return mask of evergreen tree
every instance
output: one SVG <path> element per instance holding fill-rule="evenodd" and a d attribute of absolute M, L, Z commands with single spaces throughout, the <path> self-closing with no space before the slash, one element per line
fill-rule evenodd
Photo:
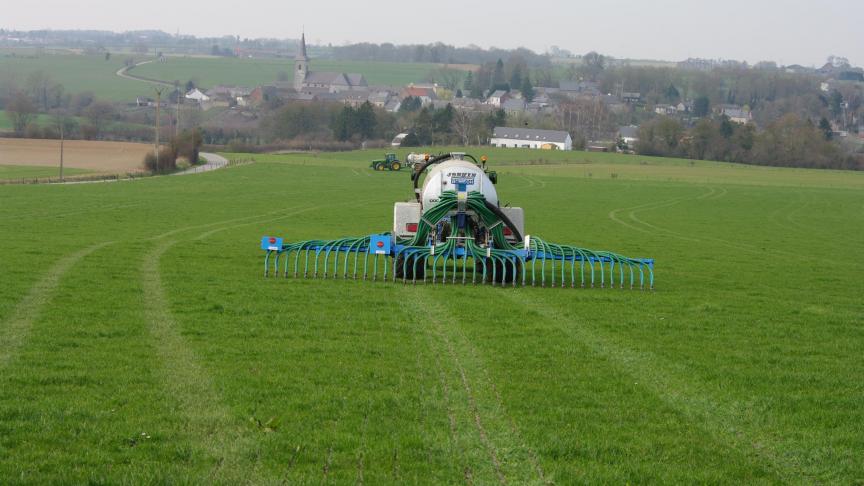
<path fill-rule="evenodd" d="M 474 88 L 474 77 L 472 71 L 468 71 L 464 79 L 462 88 L 467 92 L 471 92 Z"/>
<path fill-rule="evenodd" d="M 492 87 L 503 85 L 505 83 L 504 74 L 504 65 L 503 61 L 499 58 L 495 66 L 495 67 L 492 79 Z"/>
<path fill-rule="evenodd" d="M 420 109 L 420 110 L 415 120 L 414 131 L 417 137 L 419 144 L 424 145 L 429 145 L 432 143 L 433 129 L 433 118 L 428 108 L 424 107 Z"/>
<path fill-rule="evenodd" d="M 365 139 L 374 138 L 376 127 L 377 129 L 377 119 L 373 108 L 370 102 L 366 101 L 356 110 L 355 115 L 357 133 Z"/>
<path fill-rule="evenodd" d="M 825 139 L 829 141 L 833 139 L 833 131 L 830 122 L 824 117 L 822 117 L 818 125 L 819 129 L 823 132 Z"/>
<path fill-rule="evenodd" d="M 512 87 L 522 86 L 523 80 L 520 64 L 516 64 L 513 68 L 509 84 Z"/>
<path fill-rule="evenodd" d="M 522 80 L 521 88 L 520 88 L 524 99 L 528 102 L 534 101 L 535 92 L 529 76 L 527 73 Z"/>

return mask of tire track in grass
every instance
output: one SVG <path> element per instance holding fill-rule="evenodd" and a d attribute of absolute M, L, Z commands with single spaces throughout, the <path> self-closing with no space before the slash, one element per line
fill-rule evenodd
<path fill-rule="evenodd" d="M 665 205 L 672 205 L 683 200 L 689 199 L 689 196 L 685 196 L 659 201 L 652 202 L 636 206 L 616 208 L 612 210 L 608 213 L 608 217 L 615 222 L 630 229 L 644 233 L 651 234 L 657 234 L 642 227 L 635 226 L 619 218 L 618 213 L 629 210 L 648 209 L 652 209 L 656 206 L 661 208 Z"/>
<path fill-rule="evenodd" d="M 518 425 L 511 415 L 506 412 L 506 405 L 497 386 L 490 376 L 487 368 L 483 367 L 481 371 L 493 394 L 499 408 L 506 419 L 511 433 L 518 439 L 524 443 L 526 442 L 519 429 Z M 546 484 L 553 484 L 553 482 L 547 478 L 540 463 L 539 456 L 535 450 L 526 444 L 524 447 L 529 460 L 536 473 L 541 483 Z M 461 328 L 457 328 L 461 338 L 466 344 L 474 360 L 482 359 L 478 356 L 477 349 L 471 343 L 470 339 L 466 336 Z"/>
<path fill-rule="evenodd" d="M 27 293 L 14 309 L 11 315 L 0 327 L 0 368 L 5 367 L 15 356 L 28 339 L 33 323 L 39 316 L 43 308 L 51 299 L 65 273 L 82 259 L 96 251 L 109 245 L 114 242 L 103 242 L 83 249 L 62 258 L 49 269 L 42 278 L 31 287 Z"/>
<path fill-rule="evenodd" d="M 652 206 L 646 205 L 615 210 L 613 212 L 631 209 L 629 216 L 632 221 L 640 224 L 645 228 L 638 228 L 619 220 L 613 216 L 612 212 L 609 213 L 611 219 L 633 229 L 649 234 L 655 235 L 659 232 L 667 236 L 692 243 L 715 243 L 739 251 L 749 252 L 757 255 L 772 254 L 776 256 L 788 258 L 799 258 L 799 254 L 779 249 L 775 247 L 769 248 L 760 247 L 745 243 L 738 243 L 719 238 L 704 236 L 697 238 L 655 225 L 641 219 L 635 215 L 641 212 L 670 207 L 689 198 L 682 198 L 674 203 L 670 200 Z M 809 259 L 828 265 L 844 265 L 846 262 L 816 256 Z"/>
<path fill-rule="evenodd" d="M 498 483 L 503 484 L 513 482 L 517 484 L 547 482 L 544 475 L 535 459 L 539 456 L 523 441 L 514 439 L 520 439 L 514 420 L 506 414 L 504 405 L 480 357 L 465 334 L 459 330 L 459 323 L 451 318 L 448 309 L 430 298 L 423 289 L 411 289 L 415 297 L 408 302 L 420 303 L 417 307 L 425 310 L 422 316 L 416 316 L 421 321 L 431 321 L 430 335 L 441 349 L 441 355 L 447 358 L 457 373 L 459 385 L 467 403 L 471 423 L 485 450 Z M 466 470 L 464 479 L 484 483 L 489 481 L 474 477 L 474 471 Z"/>
<path fill-rule="evenodd" d="M 194 443 L 203 448 L 214 463 L 208 475 L 210 481 L 222 478 L 223 471 L 236 472 L 243 437 L 239 425 L 219 395 L 211 378 L 180 333 L 178 326 L 170 312 L 161 277 L 159 266 L 162 255 L 177 242 L 167 241 L 160 244 L 145 256 L 141 271 L 145 316 L 159 361 L 162 365 L 162 381 L 169 394 L 179 405 L 179 410 L 187 419 L 187 432 L 194 439 Z"/>
<path fill-rule="evenodd" d="M 739 421 L 735 413 L 736 403 L 724 403 L 722 399 L 710 396 L 703 390 L 699 390 L 694 383 L 649 352 L 635 350 L 595 329 L 578 316 L 564 316 L 557 304 L 542 296 L 540 300 L 519 298 L 514 293 L 505 293 L 506 298 L 515 305 L 527 307 L 555 325 L 561 332 L 582 344 L 588 352 L 599 358 L 607 360 L 621 372 L 631 377 L 643 387 L 730 449 L 757 459 L 759 463 L 785 483 L 796 482 L 803 478 L 816 482 L 816 477 L 800 466 L 809 461 L 798 452 L 781 452 L 768 436 L 759 436 Z"/>
<path fill-rule="evenodd" d="M 224 479 L 240 482 L 255 481 L 239 469 L 240 454 L 249 448 L 250 438 L 244 435 L 244 430 L 221 398 L 211 378 L 180 332 L 179 327 L 171 313 L 162 282 L 160 263 L 162 256 L 181 240 L 165 240 L 158 243 L 155 248 L 145 255 L 141 271 L 145 315 L 158 357 L 163 366 L 163 382 L 171 396 L 178 402 L 180 410 L 187 418 L 190 433 L 215 462 L 209 476 L 209 480 Z M 224 226 L 198 235 L 195 239 L 202 239 L 217 232 L 288 217 L 315 208 L 305 208 L 284 214 L 278 218 L 260 219 L 270 214 L 259 215 L 256 220 L 238 224 L 230 224 L 247 218 L 237 218 L 205 225 L 190 226 L 169 232 L 175 234 L 220 224 Z M 253 477 L 258 475 L 257 466 Z"/>

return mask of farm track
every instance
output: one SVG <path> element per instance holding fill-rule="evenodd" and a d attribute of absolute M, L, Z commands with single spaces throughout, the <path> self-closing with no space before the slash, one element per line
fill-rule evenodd
<path fill-rule="evenodd" d="M 746 410 L 744 404 L 728 401 L 717 393 L 700 386 L 687 377 L 692 376 L 684 365 L 672 366 L 648 351 L 638 351 L 631 345 L 607 335 L 579 317 L 565 316 L 565 311 L 550 300 L 541 296 L 542 304 L 530 299 L 519 299 L 509 293 L 505 296 L 516 305 L 524 305 L 542 316 L 575 341 L 583 345 L 595 356 L 609 361 L 621 372 L 631 377 L 640 386 L 679 412 L 695 426 L 704 430 L 712 437 L 731 450 L 746 451 L 777 476 L 778 482 L 789 483 L 804 478 L 814 482 L 817 478 L 802 466 L 811 461 L 800 452 L 782 451 L 768 433 L 758 434 L 742 416 Z"/>
<path fill-rule="evenodd" d="M 276 221 L 303 213 L 323 209 L 327 205 L 314 207 L 294 207 L 260 214 L 252 217 L 236 218 L 200 225 L 187 226 L 154 236 L 147 240 L 156 242 L 155 247 L 145 255 L 141 269 L 142 286 L 144 293 L 144 305 L 152 342 L 162 364 L 163 383 L 169 395 L 176 400 L 189 425 L 189 431 L 195 438 L 195 443 L 202 444 L 209 458 L 215 463 L 209 477 L 214 481 L 228 480 L 232 482 L 257 482 L 263 478 L 258 477 L 260 464 L 256 464 L 254 475 L 236 476 L 239 466 L 239 458 L 245 456 L 251 449 L 254 443 L 244 429 L 245 422 L 238 419 L 220 396 L 210 375 L 179 331 L 179 325 L 172 315 L 162 282 L 160 263 L 162 256 L 183 241 L 200 241 L 221 232 L 249 225 Z M 213 228 L 189 238 L 165 239 L 179 234 L 206 228 Z M 332 458 L 332 449 L 322 469 L 326 480 Z M 338 425 L 338 419 L 333 426 Z"/>
<path fill-rule="evenodd" d="M 49 269 L 46 273 L 28 292 L 15 308 L 9 318 L 0 327 L 0 369 L 4 368 L 17 354 L 21 347 L 25 345 L 30 333 L 31 327 L 41 314 L 43 307 L 49 303 L 66 272 L 85 257 L 113 243 L 114 242 L 103 242 L 78 251 L 62 258 Z"/>
<path fill-rule="evenodd" d="M 664 235 L 692 243 L 704 243 L 709 242 L 719 244 L 738 251 L 743 251 L 757 255 L 763 255 L 767 253 L 787 258 L 796 258 L 800 255 L 777 248 L 761 248 L 750 244 L 733 242 L 720 238 L 706 236 L 694 237 L 650 223 L 638 217 L 637 214 L 648 211 L 667 208 L 688 200 L 717 200 L 726 193 L 717 194 L 712 188 L 709 191 L 695 197 L 684 196 L 661 201 L 634 206 L 614 209 L 608 213 L 610 219 L 630 229 L 652 235 Z M 809 259 L 827 265 L 847 265 L 848 262 L 824 258 L 820 256 L 814 256 Z M 619 218 L 618 213 L 629 210 L 628 218 L 640 226 L 635 226 Z M 787 229 L 788 225 L 781 225 Z"/>
<path fill-rule="evenodd" d="M 436 355 L 436 365 L 441 366 L 440 357 L 446 357 L 449 365 L 456 374 L 459 386 L 451 384 L 443 372 L 441 379 L 446 395 L 449 399 L 464 400 L 463 405 L 457 409 L 467 407 L 468 416 L 466 417 L 487 454 L 495 479 L 500 484 L 548 483 L 539 462 L 537 453 L 522 439 L 515 420 L 507 414 L 505 406 L 482 358 L 465 334 L 460 329 L 460 323 L 450 317 L 451 312 L 439 302 L 434 300 L 422 289 L 414 289 L 410 289 L 414 297 L 408 301 L 418 303 L 432 324 L 428 333 L 434 347 L 441 350 Z M 481 468 L 474 467 L 469 463 L 466 467 L 465 477 L 484 485 L 494 479 L 474 476 L 483 472 Z M 457 434 L 457 421 L 448 405 L 448 417 L 451 434 Z M 446 391 L 455 386 L 455 390 Z"/>

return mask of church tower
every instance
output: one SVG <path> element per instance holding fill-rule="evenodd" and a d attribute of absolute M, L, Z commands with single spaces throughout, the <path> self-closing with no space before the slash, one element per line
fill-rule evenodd
<path fill-rule="evenodd" d="M 297 92 L 301 92 L 308 73 L 308 65 L 309 61 L 308 59 L 305 41 L 305 32 L 301 34 L 300 49 L 295 57 L 294 66 L 294 88 Z"/>

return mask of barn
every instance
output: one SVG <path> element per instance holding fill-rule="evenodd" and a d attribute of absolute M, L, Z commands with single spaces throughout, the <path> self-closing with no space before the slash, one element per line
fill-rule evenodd
<path fill-rule="evenodd" d="M 495 127 L 489 144 L 495 147 L 516 148 L 548 149 L 555 150 L 572 150 L 572 139 L 569 133 L 565 131 L 546 130 L 522 128 Z"/>

